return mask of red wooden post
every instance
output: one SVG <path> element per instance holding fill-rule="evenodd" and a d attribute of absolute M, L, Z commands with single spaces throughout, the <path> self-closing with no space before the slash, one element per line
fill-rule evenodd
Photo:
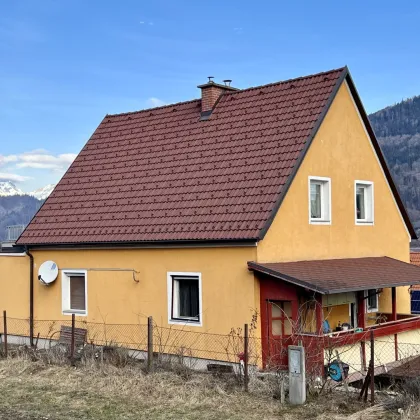
<path fill-rule="evenodd" d="M 375 366 L 374 349 L 374 331 L 372 328 L 371 333 L 371 338 L 370 342 L 371 350 L 371 375 L 370 380 L 371 400 L 371 404 L 373 407 L 374 403 L 374 395 L 375 391 L 374 386 L 374 370 Z"/>
<path fill-rule="evenodd" d="M 318 293 L 315 295 L 316 303 L 316 321 L 317 333 L 318 337 L 315 338 L 315 342 L 312 343 L 313 348 L 311 349 L 306 346 L 306 352 L 311 351 L 315 352 L 316 355 L 313 359 L 316 366 L 312 367 L 313 371 L 320 375 L 322 374 L 324 367 L 324 351 L 325 347 L 323 333 L 324 335 L 323 324 L 323 318 L 322 295 Z"/>
<path fill-rule="evenodd" d="M 397 306 L 396 291 L 396 287 L 392 287 L 392 321 L 396 321 L 397 319 Z"/>
<path fill-rule="evenodd" d="M 318 293 L 317 293 L 315 298 L 316 300 L 316 322 L 317 334 L 322 336 L 323 332 L 323 319 L 322 300 L 322 295 Z"/>
<path fill-rule="evenodd" d="M 359 291 L 357 295 L 358 305 L 358 327 L 365 329 L 366 327 L 366 306 L 363 291 Z"/>
<path fill-rule="evenodd" d="M 392 287 L 392 314 L 391 321 L 396 321 L 397 319 L 397 302 L 396 291 L 396 287 Z M 398 360 L 398 335 L 394 333 L 394 338 L 395 356 L 395 360 Z"/>

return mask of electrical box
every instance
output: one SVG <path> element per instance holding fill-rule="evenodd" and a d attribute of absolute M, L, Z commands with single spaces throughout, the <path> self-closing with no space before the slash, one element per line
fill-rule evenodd
<path fill-rule="evenodd" d="M 305 363 L 305 351 L 303 346 L 293 346 L 291 344 L 288 348 L 288 356 L 289 378 L 289 403 L 297 405 L 304 404 L 306 400 L 306 386 Z"/>

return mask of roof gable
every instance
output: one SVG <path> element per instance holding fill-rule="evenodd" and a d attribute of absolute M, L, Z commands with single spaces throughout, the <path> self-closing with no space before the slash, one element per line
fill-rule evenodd
<path fill-rule="evenodd" d="M 137 243 L 142 242 L 260 240 L 269 227 L 296 172 L 339 87 L 348 74 L 347 69 L 339 69 L 315 75 L 225 94 L 220 99 L 209 120 L 200 122 L 201 101 L 197 100 L 131 113 L 106 116 L 55 189 L 17 242 L 30 245 L 59 244 Z"/>

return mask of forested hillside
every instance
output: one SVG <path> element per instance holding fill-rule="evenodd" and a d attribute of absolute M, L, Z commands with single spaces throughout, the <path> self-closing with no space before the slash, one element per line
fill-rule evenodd
<path fill-rule="evenodd" d="M 13 225 L 24 224 L 26 225 L 32 218 L 41 205 L 43 201 L 37 199 L 28 195 L 16 195 L 14 196 L 0 197 L 0 241 L 6 239 L 6 226 Z"/>
<path fill-rule="evenodd" d="M 372 114 L 369 117 L 398 187 L 418 233 L 420 236 L 420 96 L 417 96 L 401 102 Z"/>

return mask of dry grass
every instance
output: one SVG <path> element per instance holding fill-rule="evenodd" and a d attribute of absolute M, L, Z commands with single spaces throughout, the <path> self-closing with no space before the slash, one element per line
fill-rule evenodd
<path fill-rule="evenodd" d="M 34 362 L 24 357 L 0 361 L 0 418 L 21 420 L 118 419 L 201 419 L 260 419 L 348 419 L 351 414 L 364 408 L 357 400 L 357 394 L 348 395 L 338 392 L 319 397 L 308 402 L 305 406 L 299 407 L 282 406 L 278 400 L 273 398 L 272 384 L 268 381 L 253 379 L 250 385 L 250 393 L 246 394 L 237 386 L 234 379 L 217 378 L 207 374 L 182 375 L 172 372 L 158 372 L 151 374 L 145 374 L 138 364 L 116 367 L 112 365 L 92 362 L 78 367 L 52 365 L 40 360 Z M 399 416 L 383 418 L 402 418 Z"/>

